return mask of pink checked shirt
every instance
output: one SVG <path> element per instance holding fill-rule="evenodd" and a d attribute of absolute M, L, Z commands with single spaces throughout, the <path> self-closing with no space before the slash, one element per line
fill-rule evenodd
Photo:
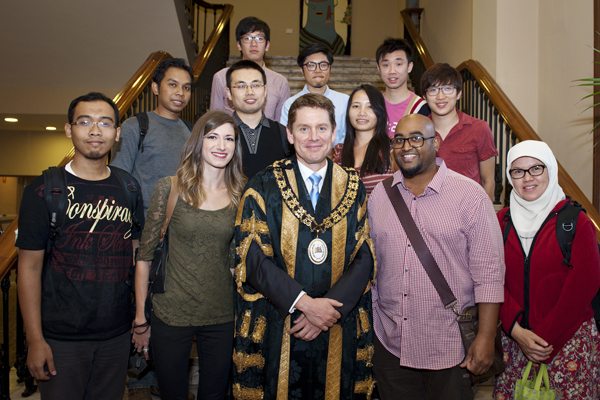
<path fill-rule="evenodd" d="M 422 369 L 438 370 L 455 366 L 463 360 L 464 354 L 458 326 L 453 311 L 444 308 L 439 296 L 414 251 L 383 187 L 380 183 L 372 193 L 368 202 L 368 214 L 378 265 L 376 282 L 372 290 L 374 329 L 378 338 L 385 348 L 400 359 L 400 366 Z M 436 158 L 438 171 L 424 192 L 416 198 L 405 185 L 401 170 L 394 174 L 393 187 L 400 191 L 416 224 L 458 301 L 457 309 L 476 303 L 502 303 L 505 267 L 502 235 L 490 200 L 481 186 L 472 180 L 448 169 L 442 159 Z"/>

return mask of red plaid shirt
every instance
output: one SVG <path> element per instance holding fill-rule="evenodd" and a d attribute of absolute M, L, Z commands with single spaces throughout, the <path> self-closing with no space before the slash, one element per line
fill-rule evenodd
<path fill-rule="evenodd" d="M 399 358 L 402 367 L 436 370 L 454 367 L 464 359 L 464 352 L 455 315 L 450 309 L 445 309 L 438 294 L 413 249 L 381 183 L 373 191 L 367 203 L 371 233 L 375 246 L 378 268 L 376 282 L 372 290 L 374 329 L 377 336 L 386 349 Z M 393 186 L 400 191 L 416 224 L 458 301 L 457 309 L 476 303 L 502 303 L 505 267 L 502 235 L 490 200 L 481 186 L 469 179 L 448 169 L 442 159 L 437 158 L 438 171 L 424 192 L 416 198 L 404 183 L 404 178 L 400 170 L 394 174 Z"/>

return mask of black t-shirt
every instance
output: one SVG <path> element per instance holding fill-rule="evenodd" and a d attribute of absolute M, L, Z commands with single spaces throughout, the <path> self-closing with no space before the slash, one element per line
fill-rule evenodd
<path fill-rule="evenodd" d="M 127 283 L 133 262 L 132 239 L 138 239 L 142 234 L 131 224 L 131 213 L 128 207 L 128 199 L 115 175 L 100 181 L 86 181 L 67 172 L 67 211 L 62 231 L 54 243 L 50 256 L 50 263 L 45 263 L 42 273 L 42 330 L 45 337 L 60 340 L 106 340 L 126 332 L 131 326 L 131 289 Z M 29 250 L 41 250 L 46 248 L 50 228 L 48 209 L 43 198 L 44 180 L 40 175 L 25 188 L 19 214 L 19 229 L 16 247 Z M 141 192 L 137 199 L 136 215 L 141 223 L 144 219 Z"/>

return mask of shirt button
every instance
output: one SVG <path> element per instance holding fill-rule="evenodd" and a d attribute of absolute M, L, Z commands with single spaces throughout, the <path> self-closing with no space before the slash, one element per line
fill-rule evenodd
<path fill-rule="evenodd" d="M 406 272 L 408 272 L 408 269 L 403 270 Z"/>
<path fill-rule="evenodd" d="M 408 247 L 411 247 L 411 244 L 408 244 Z"/>
<path fill-rule="evenodd" d="M 412 199 L 415 201 L 418 199 L 415 197 Z"/>
<path fill-rule="evenodd" d="M 404 297 L 407 297 L 407 294 L 405 292 Z"/>
<path fill-rule="evenodd" d="M 404 321 L 407 321 L 407 319 L 408 318 L 404 317 Z"/>

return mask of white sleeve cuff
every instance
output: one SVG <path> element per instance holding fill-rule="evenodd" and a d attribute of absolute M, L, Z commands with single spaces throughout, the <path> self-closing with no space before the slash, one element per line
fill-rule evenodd
<path fill-rule="evenodd" d="M 294 312 L 296 310 L 295 306 L 302 296 L 306 294 L 306 292 L 305 291 L 301 291 L 295 300 L 290 308 L 289 312 L 290 314 Z"/>

